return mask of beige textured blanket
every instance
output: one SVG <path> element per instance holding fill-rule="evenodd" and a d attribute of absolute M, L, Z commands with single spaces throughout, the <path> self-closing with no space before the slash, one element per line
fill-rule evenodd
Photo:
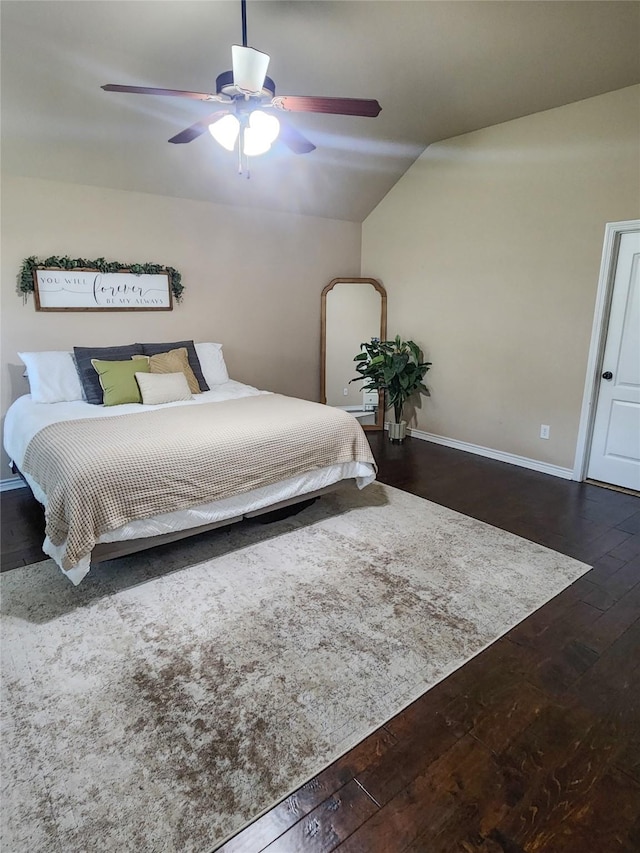
<path fill-rule="evenodd" d="M 45 427 L 33 437 L 27 448 L 23 468 L 41 487 L 47 497 L 46 533 L 54 545 L 66 544 L 62 568 L 69 569 L 92 550 L 99 536 L 128 522 L 232 496 L 329 465 L 353 461 L 375 462 L 360 424 L 348 413 L 315 403 L 279 395 L 262 395 L 221 402 L 158 409 L 134 414 L 61 422 Z"/>

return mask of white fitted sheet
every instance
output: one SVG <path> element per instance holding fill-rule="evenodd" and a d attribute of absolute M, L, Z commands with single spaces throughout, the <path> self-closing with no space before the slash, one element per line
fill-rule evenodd
<path fill-rule="evenodd" d="M 185 510 L 161 514 L 151 518 L 132 521 L 99 537 L 99 542 L 123 541 L 156 536 L 197 527 L 231 518 L 309 493 L 346 479 L 354 479 L 360 489 L 375 480 L 375 469 L 369 463 L 351 462 L 332 466 L 295 477 L 230 498 L 216 501 Z M 29 441 L 41 428 L 58 421 L 128 414 L 159 407 L 130 404 L 106 408 L 79 401 L 48 404 L 34 403 L 28 394 L 14 402 L 7 412 L 4 433 L 4 448 L 20 470 Z M 162 404 L 162 407 L 181 405 L 195 405 L 269 393 L 231 380 L 184 402 Z M 90 558 L 86 557 L 70 570 L 61 569 L 75 585 L 90 571 Z M 47 537 L 42 549 L 60 565 L 63 548 L 54 546 Z M 37 500 L 46 507 L 46 497 L 36 482 L 25 476 Z"/>

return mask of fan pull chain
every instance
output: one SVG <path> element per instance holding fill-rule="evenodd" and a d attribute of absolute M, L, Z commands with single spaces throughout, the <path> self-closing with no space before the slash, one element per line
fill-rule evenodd
<path fill-rule="evenodd" d="M 243 168 L 244 130 L 242 126 L 238 138 L 238 175 L 241 176 L 246 171 L 246 178 L 250 179 L 249 159 L 245 154 L 244 159 L 244 171 Z"/>

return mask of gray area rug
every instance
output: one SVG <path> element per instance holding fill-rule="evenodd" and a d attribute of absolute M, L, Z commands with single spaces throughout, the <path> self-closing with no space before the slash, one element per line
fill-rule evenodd
<path fill-rule="evenodd" d="M 110 851 L 205 853 L 308 779 L 585 572 L 587 565 L 399 490 L 375 484 L 360 492 L 349 486 L 291 518 L 271 525 L 245 524 L 99 566 L 76 589 L 50 560 L 2 574 L 2 849 L 8 853 Z"/>

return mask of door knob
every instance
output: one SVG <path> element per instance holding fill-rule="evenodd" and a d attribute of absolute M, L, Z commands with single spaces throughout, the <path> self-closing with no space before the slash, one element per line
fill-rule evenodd
<path fill-rule="evenodd" d="M 606 371 L 602 374 L 602 378 L 606 380 L 610 380 L 614 377 L 611 371 Z"/>

